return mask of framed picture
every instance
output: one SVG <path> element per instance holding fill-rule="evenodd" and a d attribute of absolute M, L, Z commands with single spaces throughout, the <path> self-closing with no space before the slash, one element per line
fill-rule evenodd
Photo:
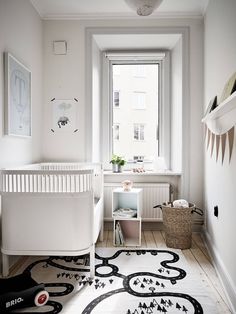
<path fill-rule="evenodd" d="M 56 99 L 53 99 L 52 102 L 53 106 L 52 111 L 53 122 L 53 126 L 52 128 L 53 132 L 57 131 L 58 132 L 74 132 L 78 131 L 77 126 L 78 128 L 77 121 L 78 120 L 77 113 L 77 104 L 78 100 L 76 99 L 64 99 L 60 100 Z"/>
<path fill-rule="evenodd" d="M 6 52 L 4 56 L 5 66 L 5 134 L 15 136 L 30 137 L 32 133 L 31 118 L 31 73 L 29 69 L 28 69 L 14 57 L 10 53 Z"/>

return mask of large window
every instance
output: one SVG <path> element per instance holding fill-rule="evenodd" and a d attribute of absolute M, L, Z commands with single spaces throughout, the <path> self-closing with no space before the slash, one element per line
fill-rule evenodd
<path fill-rule="evenodd" d="M 169 81 L 170 77 L 169 56 L 169 52 L 145 53 L 132 52 L 128 53 L 112 52 L 104 53 L 103 90 L 103 153 L 105 165 L 105 170 L 110 168 L 110 161 L 112 154 L 122 155 L 128 162 L 127 165 L 132 167 L 132 163 L 137 159 L 136 156 L 141 156 L 143 161 L 149 165 L 154 163 L 158 157 L 163 157 L 168 167 L 170 158 L 170 112 L 169 95 L 170 85 Z"/>
<path fill-rule="evenodd" d="M 124 62 L 123 64 L 112 64 L 112 91 L 113 97 L 112 116 L 113 134 L 112 153 L 124 156 L 126 160 L 133 161 L 134 156 L 144 156 L 144 160 L 154 160 L 158 153 L 158 140 L 157 136 L 158 124 L 159 100 L 159 63 L 141 63 L 137 64 Z M 117 141 L 117 126 L 122 124 L 122 129 L 119 130 L 119 141 Z M 145 73 L 145 75 L 134 76 L 133 73 L 141 73 Z M 119 98 L 117 91 L 122 92 L 122 99 Z M 119 102 L 119 111 L 115 110 Z M 118 72 L 119 76 L 114 74 Z"/>

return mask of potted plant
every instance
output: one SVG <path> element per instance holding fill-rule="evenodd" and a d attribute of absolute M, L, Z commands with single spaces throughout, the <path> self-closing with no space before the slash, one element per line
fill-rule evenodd
<path fill-rule="evenodd" d="M 124 158 L 118 155 L 113 154 L 111 159 L 110 162 L 112 164 L 112 168 L 113 172 L 117 173 L 118 172 L 122 172 L 122 168 L 125 164 L 126 162 Z"/>

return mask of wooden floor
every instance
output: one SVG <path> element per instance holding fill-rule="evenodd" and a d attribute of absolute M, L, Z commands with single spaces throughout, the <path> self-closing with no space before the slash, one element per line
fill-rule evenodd
<path fill-rule="evenodd" d="M 218 309 L 218 313 L 222 314 L 225 313 L 232 313 L 227 303 L 225 295 L 222 286 L 218 277 L 215 270 L 210 257 L 205 246 L 200 233 L 193 233 L 193 238 L 192 245 L 191 249 L 183 250 L 182 251 L 183 254 L 193 270 L 198 275 L 209 294 L 215 301 Z M 163 231 L 142 231 L 142 248 L 166 248 L 165 240 Z M 104 238 L 103 242 L 97 242 L 96 247 L 113 247 L 113 231 L 104 231 Z M 12 267 L 10 273 L 11 275 L 15 274 L 26 258 L 24 256 L 16 265 Z"/>
<path fill-rule="evenodd" d="M 183 250 L 182 251 L 186 259 L 193 269 L 201 279 L 202 283 L 205 287 L 208 292 L 215 300 L 219 313 L 232 313 L 227 304 L 226 298 L 224 292 L 209 255 L 202 239 L 200 233 L 193 233 L 193 238 L 192 245 L 191 249 Z M 150 248 L 165 248 L 166 246 L 163 231 L 142 231 L 142 243 L 141 247 Z M 99 247 L 113 247 L 113 231 L 104 231 L 104 238 L 103 242 L 98 242 L 96 246 Z"/>

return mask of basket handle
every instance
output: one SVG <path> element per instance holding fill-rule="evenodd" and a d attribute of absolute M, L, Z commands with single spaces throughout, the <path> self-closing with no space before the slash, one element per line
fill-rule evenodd
<path fill-rule="evenodd" d="M 161 206 L 160 204 L 155 206 L 152 208 L 161 208 L 162 210 L 162 205 Z"/>
<path fill-rule="evenodd" d="M 191 212 L 192 213 L 196 213 L 201 216 L 203 216 L 203 210 L 199 208 L 195 207 Z"/>

